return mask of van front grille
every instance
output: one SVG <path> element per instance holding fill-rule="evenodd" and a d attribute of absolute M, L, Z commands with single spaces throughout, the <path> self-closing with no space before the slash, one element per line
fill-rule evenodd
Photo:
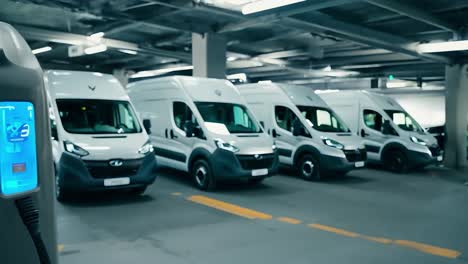
<path fill-rule="evenodd" d="M 88 170 L 90 174 L 93 178 L 102 179 L 112 178 L 127 177 L 131 177 L 136 175 L 140 167 L 143 162 L 143 159 L 134 159 L 130 160 L 120 160 L 123 165 L 116 167 L 110 165 L 110 160 L 103 161 L 103 160 L 84 161 Z"/>
<path fill-rule="evenodd" d="M 275 159 L 275 155 L 273 154 L 261 154 L 256 157 L 256 155 L 237 155 L 237 157 L 240 163 L 242 168 L 246 170 L 262 169 L 266 168 L 268 169 L 272 168 Z"/>
<path fill-rule="evenodd" d="M 442 151 L 440 147 L 436 145 L 432 146 L 430 146 L 429 149 L 433 157 L 436 157 L 442 155 Z"/>
<path fill-rule="evenodd" d="M 365 161 L 367 158 L 367 154 L 365 149 L 357 149 L 355 150 L 344 150 L 345 155 L 348 161 L 350 162 Z"/>

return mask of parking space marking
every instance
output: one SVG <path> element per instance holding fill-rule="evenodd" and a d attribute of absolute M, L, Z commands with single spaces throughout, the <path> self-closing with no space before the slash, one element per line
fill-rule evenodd
<path fill-rule="evenodd" d="M 341 229 L 336 228 L 329 226 L 318 224 L 309 224 L 308 226 L 312 228 L 318 229 L 324 231 L 331 232 L 340 235 L 350 237 L 359 237 L 359 234 Z"/>
<path fill-rule="evenodd" d="M 294 218 L 284 217 L 278 217 L 277 220 L 281 222 L 297 225 L 297 224 L 301 224 L 303 222 L 299 220 Z"/>
<path fill-rule="evenodd" d="M 461 253 L 457 251 L 453 250 L 429 245 L 416 242 L 404 240 L 396 240 L 392 242 L 397 245 L 411 248 L 426 253 L 454 259 L 461 255 Z"/>
<path fill-rule="evenodd" d="M 311 224 L 307 224 L 307 227 L 352 238 L 356 238 L 388 245 L 395 245 L 408 248 L 419 251 L 424 253 L 442 257 L 454 259 L 459 257 L 462 253 L 458 251 L 407 240 L 396 240 L 380 237 L 369 236 L 322 224 L 313 223 Z M 186 198 L 187 200 L 232 214 L 249 219 L 256 219 L 269 220 L 273 219 L 273 216 L 265 213 L 246 208 L 233 204 L 200 195 L 194 195 Z M 282 216 L 276 218 L 277 221 L 285 223 L 297 225 L 302 223 L 301 220 L 289 217 Z"/>
<path fill-rule="evenodd" d="M 214 199 L 200 195 L 194 195 L 187 198 L 187 200 L 213 208 L 249 219 L 254 219 L 269 220 L 273 218 L 271 215 L 242 207 Z"/>

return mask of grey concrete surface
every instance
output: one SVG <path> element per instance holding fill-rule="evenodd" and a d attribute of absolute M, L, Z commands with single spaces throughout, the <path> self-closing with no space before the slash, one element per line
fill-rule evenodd
<path fill-rule="evenodd" d="M 320 183 L 306 182 L 285 171 L 257 186 L 250 186 L 246 184 L 226 184 L 214 193 L 200 192 L 193 187 L 189 179 L 174 171 L 161 171 L 155 184 L 149 188 L 143 197 L 134 197 L 120 193 L 107 193 L 96 195 L 84 195 L 75 201 L 58 205 L 58 227 L 59 243 L 64 245 L 59 256 L 62 264 L 86 263 L 217 263 L 370 263 L 468 263 L 468 187 L 463 184 L 466 179 L 464 175 L 440 168 L 433 168 L 404 175 L 397 175 L 375 169 L 369 169 L 352 172 L 348 176 L 330 179 Z M 455 259 L 444 258 L 393 244 L 382 244 L 358 238 L 348 237 L 307 227 L 313 222 L 369 236 L 382 237 L 394 240 L 408 240 L 459 251 L 463 254 Z M 272 215 L 273 220 L 253 220 L 244 218 L 185 200 L 192 195 L 202 195 Z M 295 225 L 279 222 L 275 217 L 289 217 L 301 220 L 301 224 Z"/>

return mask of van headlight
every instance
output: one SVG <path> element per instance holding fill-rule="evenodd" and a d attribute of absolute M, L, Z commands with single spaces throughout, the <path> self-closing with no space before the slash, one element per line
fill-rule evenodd
<path fill-rule="evenodd" d="M 427 146 L 427 142 L 421 139 L 414 136 L 411 136 L 410 138 L 412 142 L 416 143 L 417 144 L 424 145 L 422 146 Z"/>
<path fill-rule="evenodd" d="M 89 152 L 82 148 L 69 141 L 64 141 L 64 143 L 65 151 L 66 151 L 73 154 L 77 155 L 81 157 L 89 155 Z"/>
<path fill-rule="evenodd" d="M 274 151 L 277 150 L 277 146 L 275 141 L 272 146 L 272 150 Z"/>
<path fill-rule="evenodd" d="M 153 145 L 152 145 L 150 141 L 147 141 L 140 149 L 139 147 L 138 153 L 144 155 L 145 155 L 154 151 Z"/>
<path fill-rule="evenodd" d="M 218 138 L 214 140 L 216 145 L 218 148 L 226 150 L 234 153 L 239 152 L 239 148 L 230 143 L 226 142 L 221 139 Z"/>
<path fill-rule="evenodd" d="M 336 148 L 341 150 L 344 149 L 344 145 L 335 140 L 325 137 L 323 137 L 321 138 L 324 144 L 330 147 Z"/>

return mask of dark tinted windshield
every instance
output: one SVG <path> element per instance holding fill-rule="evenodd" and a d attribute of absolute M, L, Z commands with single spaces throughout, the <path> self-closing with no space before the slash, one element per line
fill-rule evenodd
<path fill-rule="evenodd" d="M 98 100 L 78 99 L 59 99 L 57 103 L 59 115 L 65 130 L 70 133 L 83 134 L 112 134 L 135 133 L 140 133 L 141 129 L 133 110 L 128 102 L 124 101 Z"/>
<path fill-rule="evenodd" d="M 236 104 L 226 103 L 202 102 L 195 102 L 196 105 L 201 115 L 205 122 L 220 124 L 224 125 L 229 132 L 230 133 L 259 133 L 262 131 L 250 114 L 247 110 L 245 106 Z"/>
<path fill-rule="evenodd" d="M 389 116 L 392 120 L 394 124 L 398 126 L 400 128 L 406 131 L 419 132 L 421 133 L 425 131 L 422 128 L 410 115 L 403 111 L 395 110 L 385 110 L 385 111 Z"/>
<path fill-rule="evenodd" d="M 304 117 L 311 122 L 313 128 L 319 131 L 324 132 L 333 132 L 335 133 L 350 132 L 346 125 L 338 118 L 334 112 L 329 109 L 325 108 L 308 106 L 297 106 L 299 110 Z"/>

